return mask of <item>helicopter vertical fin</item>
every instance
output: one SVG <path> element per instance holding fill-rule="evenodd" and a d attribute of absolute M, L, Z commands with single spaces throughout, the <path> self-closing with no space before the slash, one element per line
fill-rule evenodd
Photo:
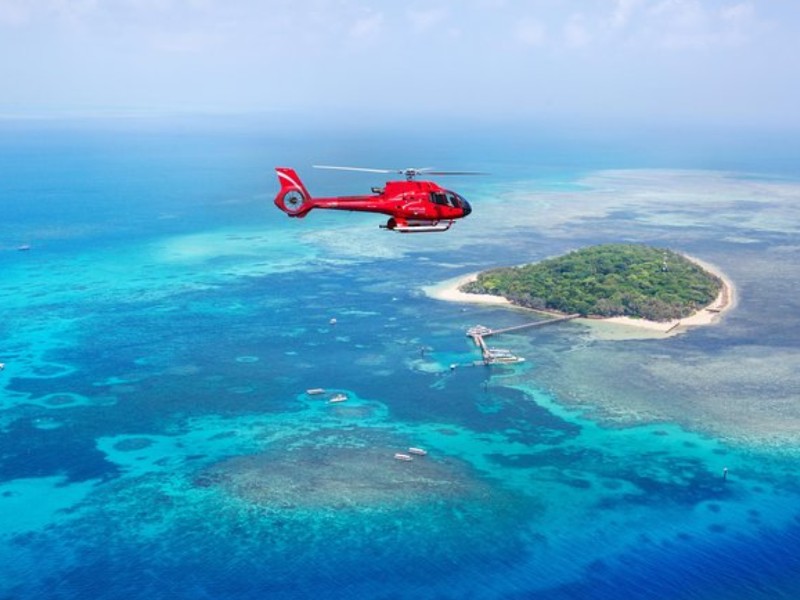
<path fill-rule="evenodd" d="M 281 187 L 274 201 L 275 205 L 281 210 L 287 213 L 291 217 L 302 218 L 315 206 L 311 201 L 311 197 L 304 185 L 295 171 L 291 168 L 277 167 L 276 171 Z"/>

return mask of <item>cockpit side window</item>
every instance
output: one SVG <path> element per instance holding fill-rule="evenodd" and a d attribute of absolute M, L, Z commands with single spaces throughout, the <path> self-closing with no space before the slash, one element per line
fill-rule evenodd
<path fill-rule="evenodd" d="M 458 195 L 452 192 L 431 192 L 430 195 L 432 202 L 439 205 L 457 208 L 461 206 Z"/>
<path fill-rule="evenodd" d="M 433 203 L 441 205 L 448 205 L 447 197 L 444 193 L 438 192 L 430 192 L 430 196 Z"/>

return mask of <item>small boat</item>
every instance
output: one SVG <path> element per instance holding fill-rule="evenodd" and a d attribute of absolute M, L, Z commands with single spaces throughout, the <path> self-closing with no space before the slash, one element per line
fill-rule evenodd
<path fill-rule="evenodd" d="M 427 451 L 421 448 L 415 447 L 409 447 L 407 451 L 410 455 L 411 454 L 419 456 L 425 456 L 427 455 Z"/>
<path fill-rule="evenodd" d="M 29 251 L 31 248 L 32 247 L 28 244 L 24 244 L 17 247 L 18 252 L 19 251 Z"/>
<path fill-rule="evenodd" d="M 307 395 L 317 395 L 324 394 L 325 390 L 322 388 L 311 388 L 306 390 Z"/>
<path fill-rule="evenodd" d="M 348 398 L 345 394 L 339 393 L 331 397 L 328 401 L 330 403 L 337 403 L 346 401 Z"/>
<path fill-rule="evenodd" d="M 394 455 L 394 459 L 401 461 L 412 461 L 413 457 L 408 454 L 402 453 L 395 453 Z"/>
<path fill-rule="evenodd" d="M 0 363 L 0 371 L 2 371 L 5 367 L 5 363 Z"/>
<path fill-rule="evenodd" d="M 526 361 L 523 357 L 511 356 L 493 356 L 487 361 L 487 364 L 512 364 L 524 362 Z"/>
<path fill-rule="evenodd" d="M 524 362 L 524 358 L 516 356 L 509 349 L 492 348 L 488 348 L 485 357 L 485 362 L 488 364 L 494 364 L 503 363 L 510 364 Z"/>

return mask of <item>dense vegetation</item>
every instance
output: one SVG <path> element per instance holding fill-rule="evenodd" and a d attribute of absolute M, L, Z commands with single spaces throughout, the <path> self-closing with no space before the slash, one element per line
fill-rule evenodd
<path fill-rule="evenodd" d="M 476 281 L 461 287 L 462 291 L 473 293 L 485 293 L 503 296 L 515 304 L 530 308 L 580 314 L 584 316 L 629 316 L 661 321 L 685 317 L 710 304 L 717 296 L 722 286 L 721 280 L 679 254 L 668 250 L 638 245 L 610 244 L 585 248 L 560 257 L 529 265 L 495 269 L 481 273 Z"/>

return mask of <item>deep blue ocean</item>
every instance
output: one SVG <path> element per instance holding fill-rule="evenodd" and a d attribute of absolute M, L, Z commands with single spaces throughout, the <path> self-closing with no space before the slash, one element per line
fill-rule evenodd
<path fill-rule="evenodd" d="M 590 131 L 462 124 L 355 128 L 220 117 L 201 119 L 20 120 L 0 122 L 0 458 L 0 599 L 190 599 L 400 598 L 429 599 L 800 599 L 800 346 L 800 148 L 795 137 L 750 132 Z M 518 365 L 468 366 L 480 357 L 464 331 L 477 323 L 495 327 L 524 323 L 533 317 L 517 310 L 435 300 L 423 288 L 490 267 L 536 261 L 581 247 L 606 242 L 648 243 L 694 255 L 722 269 L 737 285 L 737 306 L 714 325 L 662 338 L 600 337 L 586 324 L 568 323 L 506 335 L 496 342 L 527 359 Z M 272 167 L 294 166 L 313 195 L 359 194 L 386 181 L 379 174 L 314 171 L 313 164 L 485 171 L 487 175 L 438 180 L 469 199 L 475 212 L 444 234 L 402 235 L 379 229 L 384 216 L 319 210 L 302 220 L 289 219 L 271 204 L 279 186 Z M 405 463 L 392 457 L 412 446 L 427 449 L 428 455 Z"/>

